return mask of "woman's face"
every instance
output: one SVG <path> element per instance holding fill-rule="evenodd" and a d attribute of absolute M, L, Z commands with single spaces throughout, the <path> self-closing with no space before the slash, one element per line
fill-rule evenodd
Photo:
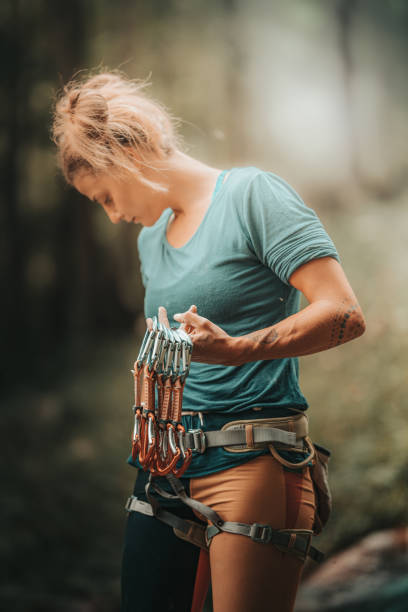
<path fill-rule="evenodd" d="M 125 182 L 115 179 L 112 175 L 104 174 L 94 175 L 82 172 L 73 181 L 74 187 L 83 195 L 101 205 L 112 223 L 117 223 L 122 220 L 131 223 L 140 223 L 145 226 L 151 226 L 156 222 L 166 207 L 160 197 L 161 193 L 154 190 L 139 181 L 137 177 L 132 177 Z"/>

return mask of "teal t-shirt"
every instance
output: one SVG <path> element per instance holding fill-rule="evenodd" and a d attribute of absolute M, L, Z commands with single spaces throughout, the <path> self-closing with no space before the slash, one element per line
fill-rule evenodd
<path fill-rule="evenodd" d="M 299 310 L 300 294 L 289 282 L 290 275 L 301 265 L 313 259 L 329 256 L 339 259 L 336 249 L 315 212 L 305 204 L 292 187 L 276 174 L 251 166 L 226 169 L 219 175 L 211 202 L 198 229 L 186 244 L 178 249 L 170 245 L 166 237 L 166 229 L 173 209 L 167 208 L 153 226 L 143 227 L 137 239 L 145 294 L 144 306 L 145 318 L 157 315 L 159 305 L 166 308 L 171 326 L 178 327 L 172 315 L 188 310 L 192 303 L 197 306 L 198 313 L 212 321 L 232 336 L 238 336 L 271 326 Z M 183 416 L 183 424 L 186 428 L 219 429 L 227 421 L 249 418 L 262 418 L 295 414 L 287 407 L 307 410 L 308 404 L 299 387 L 297 357 L 247 362 L 239 367 L 192 362 L 183 395 L 183 410 L 208 412 L 202 425 L 198 416 Z M 270 451 L 266 449 L 250 452 L 232 453 L 221 448 L 211 448 L 201 455 L 196 453 L 184 477 L 197 477 L 232 467 Z M 281 451 L 282 456 L 299 461 L 305 457 L 299 453 Z M 252 407 L 263 407 L 262 411 L 253 411 Z"/>

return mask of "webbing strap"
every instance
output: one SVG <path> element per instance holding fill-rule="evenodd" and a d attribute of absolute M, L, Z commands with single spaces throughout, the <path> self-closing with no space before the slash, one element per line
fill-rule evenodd
<path fill-rule="evenodd" d="M 227 446 L 243 444 L 247 443 L 245 427 L 224 430 L 210 431 L 194 430 L 186 431 L 184 435 L 184 447 L 201 452 L 206 448 L 211 447 Z M 276 442 L 292 446 L 296 446 L 296 433 L 272 427 L 253 427 L 253 444 Z"/>
<path fill-rule="evenodd" d="M 263 525 L 256 523 L 250 524 L 227 521 L 223 521 L 219 515 L 211 508 L 187 496 L 186 492 L 183 485 L 180 480 L 170 474 L 166 476 L 176 494 L 184 503 L 204 516 L 211 521 L 212 525 L 208 525 L 206 531 L 206 540 L 209 546 L 211 538 L 222 531 L 243 535 L 250 537 L 253 541 L 265 543 L 270 542 L 278 547 L 281 546 L 287 551 L 291 551 L 298 556 L 305 560 L 308 555 L 318 562 L 322 561 L 324 557 L 324 553 L 311 546 L 311 539 L 314 531 L 308 530 L 289 529 L 281 530 L 274 529 L 269 525 Z M 291 536 L 295 532 L 295 537 Z"/>
<path fill-rule="evenodd" d="M 190 520 L 181 518 L 159 506 L 154 514 L 152 506 L 148 503 L 143 501 L 132 495 L 128 499 L 125 508 L 128 512 L 137 512 L 154 517 L 173 528 L 178 536 L 189 541 L 202 548 L 207 549 L 205 537 L 206 526 Z"/>
<path fill-rule="evenodd" d="M 194 510 L 195 510 L 205 517 L 211 522 L 216 525 L 221 526 L 224 522 L 221 518 L 216 511 L 195 499 L 191 498 L 187 495 L 183 485 L 180 480 L 173 475 L 169 474 L 165 476 L 170 483 L 174 491 L 181 501 Z"/>
<path fill-rule="evenodd" d="M 132 495 L 125 506 L 128 511 L 135 511 L 150 515 L 173 527 L 177 535 L 177 531 L 181 532 L 192 543 L 202 547 L 209 546 L 211 539 L 222 531 L 249 537 L 256 542 L 273 544 L 285 552 L 292 552 L 304 560 L 309 556 L 317 562 L 321 562 L 324 558 L 325 554 L 310 545 L 313 531 L 298 529 L 274 529 L 269 525 L 256 523 L 250 524 L 222 520 L 220 516 L 210 507 L 188 496 L 180 479 L 171 474 L 165 475 L 176 495 L 168 493 L 160 488 L 154 481 L 154 476 L 150 473 L 145 488 L 146 496 L 149 503 L 143 502 Z M 170 499 L 178 498 L 185 504 L 205 517 L 211 524 L 206 527 L 200 525 L 194 521 L 183 519 L 163 509 L 157 500 L 151 494 L 152 488 L 165 497 Z"/>
<path fill-rule="evenodd" d="M 216 525 L 221 526 L 224 522 L 214 510 L 195 499 L 190 498 L 187 494 L 181 481 L 172 474 L 165 475 L 176 495 L 174 496 L 161 489 L 154 481 L 154 476 L 150 472 L 148 480 L 145 486 L 145 490 L 146 496 L 152 508 L 153 516 L 162 519 L 164 510 L 162 510 L 157 499 L 154 498 L 151 493 L 151 489 L 155 490 L 164 497 L 169 499 L 178 498 L 185 504 L 194 510 L 195 510 L 207 518 L 211 522 Z M 176 526 L 171 523 L 172 528 Z"/>
<path fill-rule="evenodd" d="M 304 560 L 309 556 L 315 561 L 320 563 L 326 555 L 311 545 L 311 538 L 314 531 L 291 529 L 280 530 L 274 529 L 269 525 L 256 523 L 250 524 L 235 522 L 225 521 L 222 526 L 209 525 L 206 530 L 206 537 L 208 544 L 214 536 L 221 532 L 225 532 L 242 535 L 250 537 L 253 541 L 261 543 L 272 543 L 285 552 L 292 552 Z"/>
<path fill-rule="evenodd" d="M 277 530 L 268 525 L 256 523 L 248 524 L 228 521 L 222 522 L 222 525 L 210 525 L 206 527 L 194 521 L 183 519 L 172 513 L 158 506 L 154 512 L 151 504 L 143 501 L 132 495 L 128 499 L 125 507 L 128 512 L 136 511 L 155 518 L 172 527 L 177 535 L 204 549 L 208 547 L 212 538 L 223 531 L 250 537 L 253 541 L 263 543 L 271 543 L 284 552 L 292 552 L 304 560 L 309 556 L 316 562 L 321 563 L 326 555 L 311 545 L 312 531 L 296 529 Z M 296 534 L 294 540 L 292 534 Z"/>
<path fill-rule="evenodd" d="M 206 540 L 209 546 L 211 538 L 222 531 L 243 535 L 250 537 L 253 541 L 266 543 L 270 542 L 275 545 L 285 548 L 285 551 L 291 551 L 305 560 L 308 555 L 317 562 L 321 562 L 325 555 L 316 548 L 311 546 L 312 530 L 290 529 L 275 530 L 269 525 L 263 525 L 256 523 L 250 524 L 227 521 L 223 521 L 219 515 L 211 508 L 187 496 L 186 492 L 183 485 L 180 480 L 170 474 L 166 476 L 177 496 L 187 505 L 196 510 L 214 524 L 206 526 Z M 295 538 L 291 535 L 295 532 Z"/>

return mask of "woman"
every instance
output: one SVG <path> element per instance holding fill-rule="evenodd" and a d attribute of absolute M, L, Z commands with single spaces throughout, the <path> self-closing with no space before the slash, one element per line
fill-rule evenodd
<path fill-rule="evenodd" d="M 184 391 L 185 429 L 216 430 L 237 419 L 245 422 L 304 414 L 308 405 L 298 385 L 297 357 L 325 350 L 360 336 L 365 329 L 364 316 L 340 264 L 336 249 L 315 213 L 304 204 L 296 192 L 278 175 L 252 166 L 219 169 L 198 161 L 181 150 L 176 121 L 161 104 L 144 94 L 145 83 L 130 80 L 116 71 L 68 83 L 55 106 L 53 133 L 65 179 L 90 200 L 99 203 L 112 222 L 141 223 L 138 244 L 145 295 L 145 317 L 150 328 L 155 313 L 166 327 L 174 319 L 189 333 L 194 344 L 191 367 Z M 181 480 L 190 496 L 215 510 L 224 521 L 267 524 L 276 529 L 311 530 L 315 520 L 316 500 L 306 450 L 296 448 L 270 453 L 271 445 L 256 449 L 248 442 L 245 449 L 218 447 L 196 454 Z M 292 611 L 304 562 L 289 551 L 223 530 L 212 539 L 209 550 L 214 611 L 219 612 Z M 123 611 L 190 610 L 199 549 L 175 536 L 173 530 L 152 516 L 131 512 L 128 519 L 122 573 Z M 162 505 L 182 517 L 201 522 L 206 518 L 177 500 L 160 499 Z M 134 494 L 143 501 L 147 473 L 139 469 Z M 300 292 L 309 304 L 299 312 Z"/>

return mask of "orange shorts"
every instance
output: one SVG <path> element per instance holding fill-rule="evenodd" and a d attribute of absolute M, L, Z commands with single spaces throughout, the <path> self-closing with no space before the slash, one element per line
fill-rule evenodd
<path fill-rule="evenodd" d="M 190 479 L 190 495 L 216 511 L 224 521 L 268 524 L 277 529 L 287 528 L 312 529 L 315 512 L 315 495 L 309 467 L 304 467 L 301 472 L 289 471 L 272 455 L 263 455 L 238 466 L 202 477 Z M 257 543 L 245 536 L 222 532 L 213 537 L 209 549 L 214 612 L 289 612 L 293 610 L 304 562 L 290 552 L 281 552 L 272 544 Z M 206 519 L 199 514 L 195 513 L 202 520 Z"/>

